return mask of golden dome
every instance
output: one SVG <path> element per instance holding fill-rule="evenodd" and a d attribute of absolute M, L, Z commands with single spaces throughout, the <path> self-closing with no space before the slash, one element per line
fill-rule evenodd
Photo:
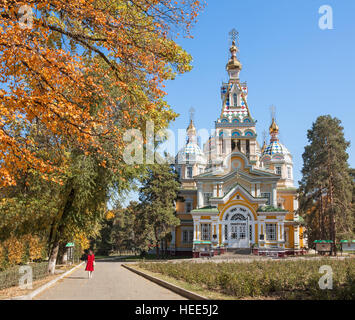
<path fill-rule="evenodd" d="M 187 129 L 187 132 L 191 131 L 196 132 L 196 128 L 195 127 L 192 119 L 191 118 L 190 123 Z"/>
<path fill-rule="evenodd" d="M 230 59 L 227 64 L 226 69 L 227 67 L 227 71 L 237 69 L 242 69 L 242 65 L 238 59 L 237 60 L 237 55 L 238 49 L 235 42 L 234 40 L 230 49 L 230 51 L 232 55 Z"/>
<path fill-rule="evenodd" d="M 269 130 L 270 134 L 274 133 L 278 133 L 279 132 L 279 128 L 275 121 L 275 118 L 272 119 L 272 124 L 270 126 Z"/>

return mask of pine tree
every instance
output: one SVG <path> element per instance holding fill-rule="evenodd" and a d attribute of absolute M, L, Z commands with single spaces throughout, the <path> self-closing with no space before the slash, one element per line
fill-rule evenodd
<path fill-rule="evenodd" d="M 302 171 L 303 177 L 300 183 L 299 191 L 300 195 L 300 211 L 304 216 L 308 224 L 309 239 L 312 241 L 318 238 L 327 239 L 331 239 L 335 244 L 338 239 L 346 237 L 352 234 L 354 216 L 352 206 L 352 192 L 353 188 L 351 178 L 349 174 L 348 155 L 346 151 L 350 144 L 344 139 L 343 128 L 339 119 L 327 115 L 318 117 L 316 121 L 308 132 L 307 137 L 310 144 L 306 146 L 303 156 L 304 164 Z"/>
<path fill-rule="evenodd" d="M 160 254 L 159 248 L 163 240 L 166 240 L 167 235 L 170 234 L 172 227 L 179 225 L 179 220 L 175 214 L 175 202 L 178 196 L 180 185 L 177 174 L 169 164 L 154 164 L 148 167 L 148 174 L 142 179 L 143 186 L 140 190 L 140 200 L 142 204 L 143 210 L 148 220 L 153 233 L 157 256 L 158 258 Z"/>
<path fill-rule="evenodd" d="M 111 237 L 113 240 L 114 245 L 117 250 L 130 250 L 139 251 L 141 254 L 147 251 L 153 240 L 152 232 L 146 216 L 141 204 L 135 201 L 131 201 L 127 207 L 127 208 L 114 209 L 115 215 L 112 231 L 111 229 Z"/>

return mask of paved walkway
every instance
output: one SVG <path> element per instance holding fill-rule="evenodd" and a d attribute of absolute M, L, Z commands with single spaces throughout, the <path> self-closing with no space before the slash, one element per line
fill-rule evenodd
<path fill-rule="evenodd" d="M 120 262 L 106 261 L 97 261 L 95 267 L 95 271 L 92 279 L 88 279 L 84 264 L 78 269 L 43 292 L 34 298 L 36 300 L 183 300 L 184 298 L 124 268 Z"/>

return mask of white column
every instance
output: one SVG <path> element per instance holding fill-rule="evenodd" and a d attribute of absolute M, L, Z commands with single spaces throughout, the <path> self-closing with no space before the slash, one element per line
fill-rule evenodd
<path fill-rule="evenodd" d="M 257 190 L 256 195 L 256 197 L 260 197 L 261 195 L 261 188 L 260 183 L 257 183 L 256 186 Z"/>
<path fill-rule="evenodd" d="M 193 219 L 193 232 L 194 236 L 193 240 L 196 241 L 198 240 L 198 224 L 196 219 Z"/>
<path fill-rule="evenodd" d="M 197 186 L 198 190 L 197 191 L 197 207 L 200 208 L 204 206 L 203 199 L 203 185 L 202 183 L 198 183 Z"/>
<path fill-rule="evenodd" d="M 255 193 L 256 189 L 255 191 L 256 187 L 256 184 L 254 183 L 251 184 L 251 190 L 252 188 L 251 192 L 252 191 L 251 193 L 253 197 L 256 197 L 256 191 Z"/>
<path fill-rule="evenodd" d="M 272 184 L 272 204 L 276 209 L 277 205 L 277 194 L 276 183 L 274 184 Z"/>
<path fill-rule="evenodd" d="M 285 241 L 284 236 L 284 222 L 279 223 L 281 224 L 281 232 L 280 239 L 281 241 Z"/>
<path fill-rule="evenodd" d="M 294 244 L 297 249 L 299 246 L 299 226 L 295 226 L 294 229 Z"/>
<path fill-rule="evenodd" d="M 217 183 L 214 183 L 213 186 L 213 197 L 217 197 Z"/>
<path fill-rule="evenodd" d="M 201 238 L 201 227 L 199 219 L 197 222 L 197 240 L 200 240 Z"/>
<path fill-rule="evenodd" d="M 223 183 L 220 183 L 219 186 L 219 197 L 223 197 L 224 196 L 223 189 Z"/>

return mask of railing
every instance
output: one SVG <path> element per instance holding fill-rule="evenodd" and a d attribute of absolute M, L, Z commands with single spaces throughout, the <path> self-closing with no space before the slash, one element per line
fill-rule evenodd
<path fill-rule="evenodd" d="M 19 280 L 24 275 L 20 273 L 20 267 L 22 266 L 15 266 L 3 271 L 0 272 L 0 290 L 14 286 L 18 286 L 19 284 Z M 34 280 L 42 279 L 48 275 L 48 262 L 43 262 L 39 263 L 35 263 L 27 265 L 25 266 L 29 266 L 32 267 L 32 271 L 33 279 Z"/>

